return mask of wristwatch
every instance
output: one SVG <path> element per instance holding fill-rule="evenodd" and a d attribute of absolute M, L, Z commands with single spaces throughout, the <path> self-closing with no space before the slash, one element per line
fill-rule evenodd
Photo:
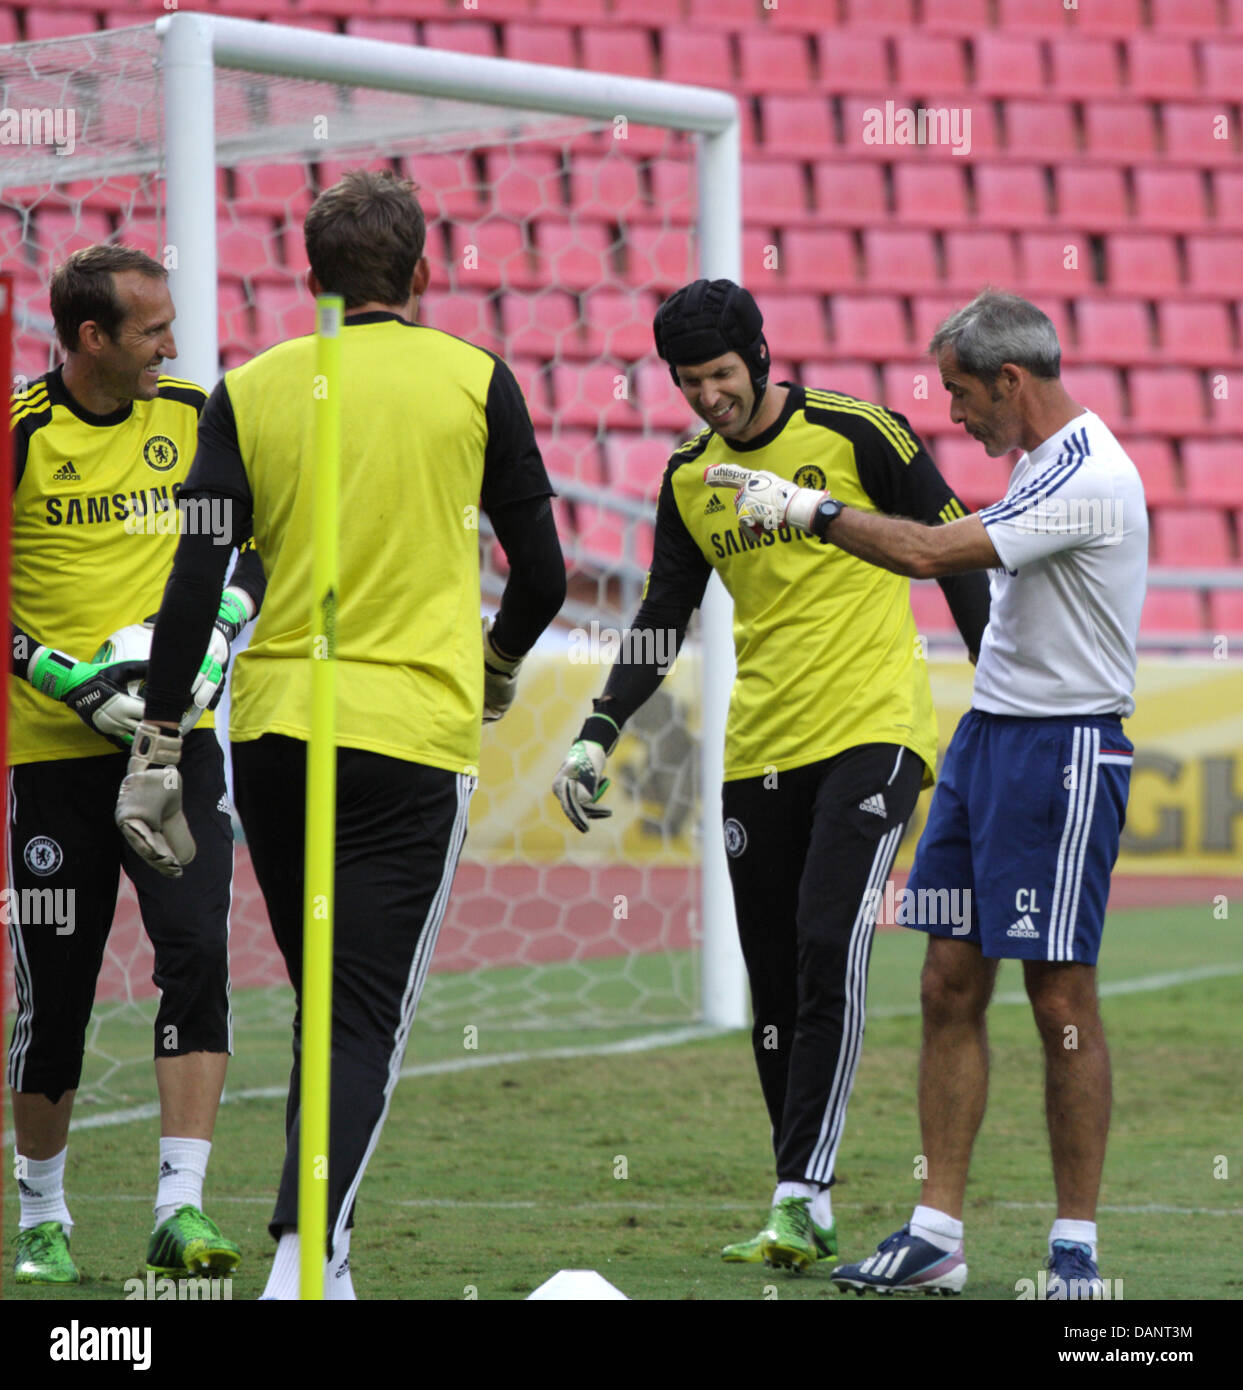
<path fill-rule="evenodd" d="M 827 497 L 819 503 L 813 516 L 812 530 L 821 540 L 825 540 L 828 529 L 841 513 L 845 505 L 839 500 L 831 497 Z"/>

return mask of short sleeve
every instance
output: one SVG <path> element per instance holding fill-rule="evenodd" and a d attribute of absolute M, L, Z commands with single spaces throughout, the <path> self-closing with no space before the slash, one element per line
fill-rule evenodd
<path fill-rule="evenodd" d="M 513 373 L 503 360 L 494 356 L 494 366 L 486 402 L 487 439 L 480 502 L 486 514 L 507 504 L 555 495 L 534 435 L 529 411 Z"/>
<path fill-rule="evenodd" d="M 979 513 L 1000 560 L 1013 573 L 1027 564 L 1065 550 L 1119 544 L 1123 535 L 1123 517 L 1111 475 L 1087 459 L 1077 457 L 1059 461 Z"/>

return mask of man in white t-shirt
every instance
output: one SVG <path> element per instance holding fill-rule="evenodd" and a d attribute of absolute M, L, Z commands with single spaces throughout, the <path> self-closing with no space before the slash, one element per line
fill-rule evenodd
<path fill-rule="evenodd" d="M 734 503 L 742 521 L 758 531 L 791 524 L 876 565 L 913 577 L 930 578 L 977 569 L 991 570 L 992 607 L 977 666 L 972 708 L 959 724 L 946 755 L 908 885 L 907 903 L 937 904 L 927 920 L 906 922 L 930 935 L 921 988 L 924 1028 L 918 1105 L 928 1174 L 911 1221 L 862 1263 L 840 1266 L 832 1276 L 840 1287 L 887 1292 L 962 1291 L 967 1273 L 962 1244 L 962 1212 L 970 1155 L 985 1109 L 988 1063 L 985 1017 L 1000 958 L 1019 958 L 1046 1058 L 1047 1112 L 1057 1199 L 1046 1288 L 1050 1298 L 1100 1297 L 1095 1216 L 1108 1130 L 1111 1096 L 1109 1059 L 1097 1002 L 1096 965 L 1112 869 L 1125 816 L 1132 750 L 1120 722 L 1132 713 L 1138 627 L 1146 583 L 1149 523 L 1139 473 L 1104 423 L 1070 399 L 1060 381 L 1060 348 L 1051 320 L 1026 300 L 990 289 L 942 323 L 929 345 L 952 400 L 950 415 L 994 457 L 1022 448 L 1005 498 L 979 513 L 939 527 L 862 512 L 768 474 L 727 468 L 707 480 L 739 489 Z M 945 912 L 945 889 L 970 908 Z"/>

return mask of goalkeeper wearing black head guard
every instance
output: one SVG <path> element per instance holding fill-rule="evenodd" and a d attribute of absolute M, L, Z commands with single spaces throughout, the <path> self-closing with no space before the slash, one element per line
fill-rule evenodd
<path fill-rule="evenodd" d="M 830 1189 L 862 1040 L 867 969 L 876 915 L 900 840 L 921 789 L 932 782 L 938 738 L 926 667 L 910 609 L 908 582 L 785 525 L 758 538 L 743 532 L 703 475 L 714 464 L 765 470 L 858 507 L 937 523 L 966 513 L 902 415 L 839 393 L 768 381 L 769 355 L 758 307 L 749 292 L 727 280 L 697 280 L 661 305 L 654 324 L 656 346 L 689 404 L 708 426 L 672 454 L 659 491 L 652 570 L 628 640 L 553 787 L 567 815 L 580 830 L 604 814 L 605 764 L 627 720 L 656 689 L 667 668 L 649 655 L 663 650 L 648 630 L 673 630 L 679 646 L 714 569 L 734 598 L 737 670 L 727 723 L 723 801 L 724 836 L 754 1011 L 753 1046 L 773 1134 L 777 1183 L 768 1222 L 757 1237 L 724 1247 L 724 1258 L 802 1268 L 837 1253 Z M 941 584 L 973 658 L 988 620 L 988 588 L 984 574 L 969 574 Z"/>

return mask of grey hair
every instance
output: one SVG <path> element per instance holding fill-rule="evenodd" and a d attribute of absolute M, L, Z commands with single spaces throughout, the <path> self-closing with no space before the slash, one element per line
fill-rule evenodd
<path fill-rule="evenodd" d="M 944 346 L 954 347 L 961 370 L 988 383 L 994 383 L 1003 365 L 1008 362 L 1026 369 L 1038 378 L 1053 379 L 1060 375 L 1060 347 L 1054 325 L 1045 313 L 1024 298 L 989 287 L 942 322 L 930 340 L 929 351 L 935 357 Z"/>

